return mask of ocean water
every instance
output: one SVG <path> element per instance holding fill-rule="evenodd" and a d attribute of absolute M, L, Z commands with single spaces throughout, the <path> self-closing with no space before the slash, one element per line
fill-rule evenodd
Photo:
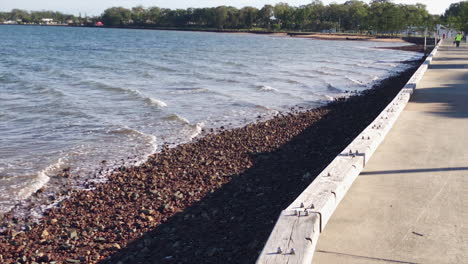
<path fill-rule="evenodd" d="M 165 143 L 173 145 L 191 141 L 205 129 L 221 127 L 238 127 L 255 121 L 259 115 L 267 117 L 295 106 L 316 107 L 348 91 L 361 91 L 369 88 L 376 82 L 406 68 L 400 61 L 419 59 L 421 55 L 409 52 L 375 49 L 376 46 L 399 46 L 403 44 L 387 43 L 327 41 L 261 35 L 85 28 L 25 26 L 0 26 L 1 45 L 0 52 L 0 213 L 8 211 L 42 187 L 51 190 L 79 186 L 86 180 L 105 180 L 99 170 L 111 169 L 122 164 L 133 164 L 144 161 L 148 155 L 157 151 Z M 69 170 L 72 177 L 58 176 L 64 169 Z"/>

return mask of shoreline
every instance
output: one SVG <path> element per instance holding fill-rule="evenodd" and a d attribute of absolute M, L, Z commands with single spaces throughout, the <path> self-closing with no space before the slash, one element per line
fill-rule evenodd
<path fill-rule="evenodd" d="M 123 29 L 146 30 L 171 31 L 190 32 L 220 33 L 231 34 L 253 34 L 262 35 L 283 36 L 287 36 L 295 38 L 304 38 L 320 40 L 354 41 L 390 42 L 395 43 L 413 43 L 413 42 L 405 40 L 401 37 L 379 37 L 379 35 L 364 35 L 360 34 L 338 33 L 301 32 L 275 31 L 266 30 L 232 29 L 199 28 L 156 27 L 134 26 L 123 27 L 119 26 L 85 26 L 63 25 L 49 25 L 27 24 L 0 24 L 0 26 L 33 26 L 56 27 L 86 28 L 109 29 Z"/>
<path fill-rule="evenodd" d="M 376 36 L 362 35 L 345 34 L 333 33 L 313 33 L 295 34 L 291 33 L 290 36 L 297 38 L 304 38 L 320 40 L 330 40 L 353 41 L 364 41 L 381 42 L 404 43 L 409 43 L 401 38 L 380 38 Z"/>
<path fill-rule="evenodd" d="M 70 198 L 62 202 L 59 207 L 47 211 L 39 223 L 20 223 L 25 230 L 19 233 L 15 228 L 13 216 L 6 215 L 2 225 L 10 227 L 0 235 L 0 262 L 10 263 L 24 257 L 29 261 L 42 262 L 76 260 L 86 263 L 105 262 L 106 258 L 122 251 L 106 262 L 143 263 L 146 257 L 160 259 L 162 263 L 192 263 L 196 260 L 203 262 L 231 261 L 243 259 L 243 263 L 254 261 L 271 231 L 280 209 L 290 202 L 336 155 L 357 134 L 378 114 L 401 88 L 420 64 L 405 72 L 388 78 L 361 94 L 314 109 L 292 109 L 291 113 L 281 114 L 271 119 L 230 130 L 221 130 L 215 134 L 209 134 L 191 143 L 183 144 L 150 156 L 148 161 L 137 167 L 121 167 L 110 175 L 107 183 L 95 185 L 92 191 L 73 191 Z"/>

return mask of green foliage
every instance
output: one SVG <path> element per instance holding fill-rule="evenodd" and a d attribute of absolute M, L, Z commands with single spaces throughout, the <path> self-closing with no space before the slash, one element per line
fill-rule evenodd
<path fill-rule="evenodd" d="M 462 1 L 462 2 L 451 4 L 449 8 L 446 11 L 443 17 L 444 22 L 446 22 L 450 28 L 451 27 L 452 27 L 460 31 L 468 32 L 468 1 Z"/>
<path fill-rule="evenodd" d="M 279 3 L 275 5 L 266 5 L 262 8 L 246 7 L 240 9 L 229 6 L 221 6 L 209 8 L 168 9 L 156 7 L 146 8 L 139 6 L 129 9 L 121 7 L 114 7 L 106 9 L 102 15 L 85 21 L 102 21 L 105 26 L 132 27 L 190 28 L 194 29 L 247 30 L 258 29 L 280 31 L 315 31 L 328 30 L 340 32 L 369 32 L 393 34 L 409 28 L 420 27 L 433 27 L 435 23 L 439 21 L 439 17 L 429 14 L 425 5 L 419 4 L 414 5 L 402 4 L 396 4 L 389 0 L 373 0 L 368 4 L 361 0 L 349 0 L 342 4 L 334 3 L 325 6 L 321 0 L 314 0 L 309 4 L 297 7 L 291 6 L 286 3 Z M 43 18 L 52 18 L 58 22 L 70 19 L 82 21 L 78 18 L 56 12 L 46 11 L 28 13 L 22 10 L 15 9 L 8 13 L 0 13 L 0 21 L 12 20 L 16 21 L 38 23 Z M 446 15 L 446 20 L 462 28 L 468 13 L 466 1 L 451 6 Z"/>
<path fill-rule="evenodd" d="M 102 17 L 102 21 L 105 25 L 110 26 L 122 26 L 134 23 L 134 21 L 130 19 L 133 17 L 136 18 L 140 15 L 136 12 L 132 12 L 134 11 L 121 7 L 111 7 L 113 8 L 106 9 L 103 14 Z"/>
<path fill-rule="evenodd" d="M 30 12 L 23 10 L 18 9 L 14 9 L 9 12 L 0 12 L 0 22 L 11 21 L 18 23 L 41 23 L 43 18 L 49 18 L 53 19 L 56 23 L 66 23 L 66 21 L 75 19 L 76 18 L 72 15 L 63 14 L 59 12 L 49 11 L 34 11 Z"/>

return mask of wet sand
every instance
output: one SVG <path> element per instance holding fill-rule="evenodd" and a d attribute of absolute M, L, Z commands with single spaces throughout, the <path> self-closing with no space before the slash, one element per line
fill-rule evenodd
<path fill-rule="evenodd" d="M 380 42 L 403 43 L 411 43 L 404 40 L 400 38 L 378 38 L 371 36 L 356 35 L 336 34 L 322 34 L 316 33 L 318 34 L 291 35 L 292 37 L 303 38 L 315 39 L 320 40 L 328 40 L 351 41 L 365 41 Z M 424 46 L 415 44 L 413 45 L 408 45 L 397 47 L 376 47 L 379 49 L 389 49 L 406 51 L 415 52 L 425 53 Z"/>
<path fill-rule="evenodd" d="M 0 263 L 49 263 L 54 260 L 58 263 L 254 263 L 268 237 L 281 210 L 286 207 L 345 146 L 368 125 L 393 98 L 404 85 L 421 62 L 416 62 L 411 69 L 389 78 L 361 94 L 338 100 L 318 109 L 292 109 L 291 113 L 281 114 L 270 120 L 227 131 L 222 128 L 195 141 L 152 155 L 148 161 L 139 167 L 123 166 L 111 174 L 107 183 L 95 185 L 92 191 L 73 191 L 70 198 L 64 201 L 57 207 L 47 211 L 39 224 L 14 218 L 11 214 L 4 215 L 1 225 L 7 229 L 0 234 Z"/>
<path fill-rule="evenodd" d="M 342 34 L 330 34 L 320 33 L 317 33 L 313 34 L 305 34 L 291 35 L 292 37 L 301 38 L 306 38 L 324 40 L 340 40 L 361 41 L 366 41 L 383 42 L 402 43 L 406 43 L 406 41 L 405 41 L 400 38 L 377 38 L 373 36 L 362 35 Z"/>
<path fill-rule="evenodd" d="M 426 51 L 424 48 L 424 45 L 407 45 L 409 46 L 393 47 L 377 47 L 380 49 L 389 49 L 407 51 L 414 52 L 427 53 L 425 52 L 429 53 L 430 52 L 432 48 L 430 50 L 429 47 Z"/>

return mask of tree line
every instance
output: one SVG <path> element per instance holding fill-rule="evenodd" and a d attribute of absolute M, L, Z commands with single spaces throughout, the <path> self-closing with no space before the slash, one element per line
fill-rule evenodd
<path fill-rule="evenodd" d="M 101 15 L 89 18 L 83 18 L 51 11 L 27 12 L 23 10 L 15 9 L 10 12 L 0 12 L 0 22 L 8 20 L 19 21 L 26 23 L 40 23 L 42 18 L 51 18 L 60 23 L 71 20 L 76 24 L 94 23 L 101 20 L 105 26 L 116 27 L 194 28 L 199 29 L 232 30 L 296 31 L 315 31 L 329 30 L 335 32 L 355 32 L 394 33 L 413 28 L 434 28 L 435 24 L 442 22 L 458 29 L 468 31 L 468 1 L 464 1 L 451 5 L 443 16 L 429 14 L 425 5 L 421 4 L 396 4 L 389 0 L 372 0 L 369 4 L 359 0 L 350 0 L 342 4 L 332 3 L 325 6 L 321 0 L 314 0 L 309 4 L 296 7 L 285 3 L 279 3 L 275 5 L 266 5 L 259 9 L 254 7 L 244 7 L 239 9 L 231 6 L 222 6 L 206 8 L 171 9 L 155 7 L 146 8 L 139 6 L 129 9 L 121 7 L 114 7 L 106 9 Z"/>
<path fill-rule="evenodd" d="M 18 23 L 34 23 L 39 24 L 43 18 L 50 18 L 57 22 L 61 23 L 65 23 L 69 20 L 76 20 L 75 16 L 53 11 L 34 11 L 30 12 L 23 10 L 18 9 L 14 9 L 9 12 L 0 12 L 0 22 L 10 21 L 14 21 Z"/>
<path fill-rule="evenodd" d="M 388 0 L 374 0 L 369 4 L 359 0 L 351 0 L 341 4 L 333 3 L 325 6 L 321 0 L 315 0 L 309 4 L 296 7 L 283 2 L 275 5 L 266 5 L 260 9 L 253 7 L 246 7 L 239 9 L 228 6 L 221 6 L 209 8 L 168 9 L 156 7 L 144 8 L 140 6 L 129 9 L 118 7 L 113 7 L 105 10 L 101 17 L 103 24 L 110 26 L 125 26 L 129 25 L 140 26 L 213 28 L 221 30 L 238 29 L 259 29 L 281 31 L 316 31 L 327 30 L 364 32 L 362 31 L 394 32 L 413 27 L 432 26 L 440 20 L 439 16 L 429 14 L 425 5 L 421 4 L 412 5 L 404 4 L 396 4 Z"/>

